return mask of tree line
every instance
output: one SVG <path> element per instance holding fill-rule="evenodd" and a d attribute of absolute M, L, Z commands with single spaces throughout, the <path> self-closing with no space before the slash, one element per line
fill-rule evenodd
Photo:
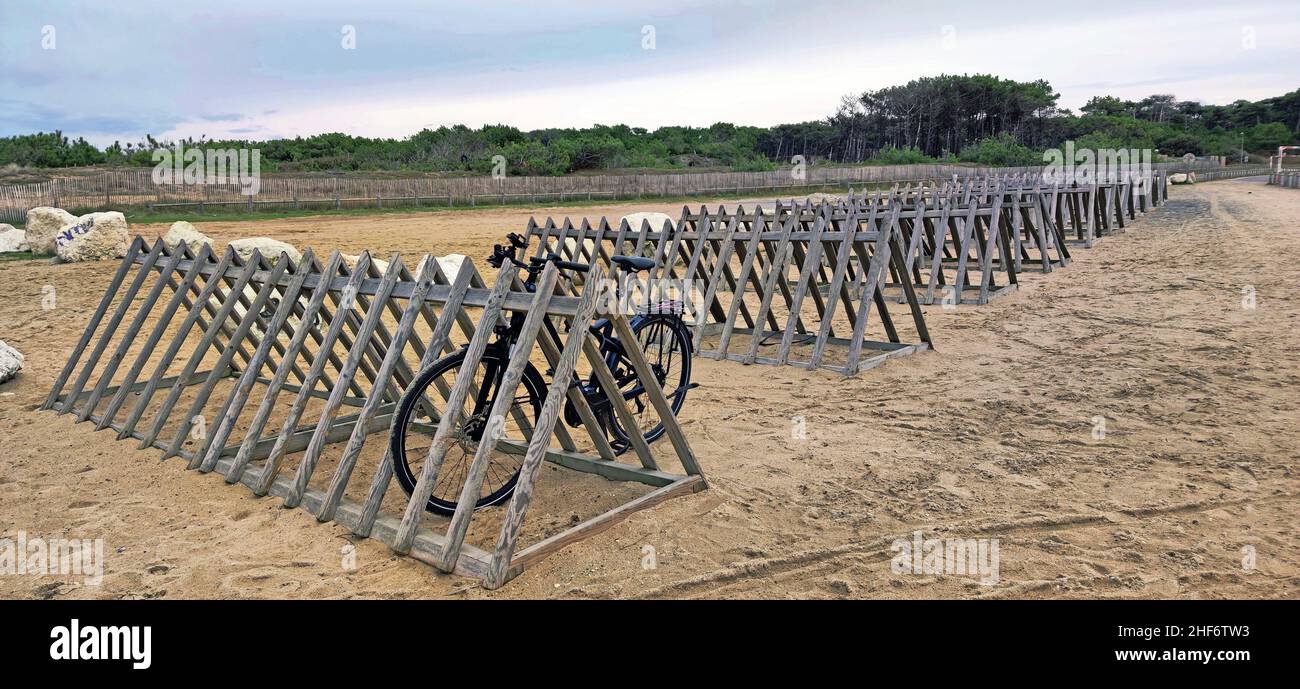
<path fill-rule="evenodd" d="M 747 171 L 770 170 L 801 155 L 807 162 L 890 164 L 933 162 L 968 162 L 986 165 L 1028 165 L 1042 163 L 1042 151 L 1072 139 L 1079 148 L 1149 148 L 1172 158 L 1186 154 L 1239 156 L 1243 150 L 1266 156 L 1279 145 L 1300 143 L 1300 90 L 1258 101 L 1239 100 L 1226 105 L 1207 105 L 1158 93 L 1136 102 L 1098 95 L 1075 113 L 1058 106 L 1059 96 L 1046 80 L 1022 82 L 980 74 L 926 76 L 901 85 L 845 96 L 835 111 L 821 121 L 758 127 L 719 123 L 706 127 L 663 126 L 655 130 L 619 125 L 525 131 L 501 124 L 474 129 L 461 125 L 423 130 L 406 138 L 373 138 L 334 133 L 269 141 L 185 139 L 183 145 L 217 148 L 258 147 L 263 171 L 408 171 L 485 174 L 504 164 L 507 174 L 556 175 L 606 170 L 674 170 L 701 168 Z M 153 166 L 153 151 L 175 144 L 148 136 L 140 142 L 115 143 L 102 149 L 57 131 L 0 138 L 0 164 L 44 168 L 92 166 Z"/>

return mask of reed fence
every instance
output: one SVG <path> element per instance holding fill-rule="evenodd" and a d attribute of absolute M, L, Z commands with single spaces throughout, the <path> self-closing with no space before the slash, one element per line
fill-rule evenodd
<path fill-rule="evenodd" d="M 376 208 L 444 207 L 529 203 L 741 195 L 763 192 L 781 193 L 970 177 L 994 173 L 1037 172 L 1041 167 L 988 168 L 941 164 L 809 168 L 799 177 L 789 169 L 758 172 L 661 173 L 551 177 L 525 176 L 380 178 L 267 174 L 260 176 L 257 193 L 248 195 L 240 184 L 154 184 L 151 168 L 116 169 L 92 176 L 61 178 L 39 183 L 0 186 L 0 222 L 22 223 L 29 209 L 41 206 L 61 207 L 78 213 L 144 207 L 151 211 L 234 212 Z M 1199 177 L 1219 168 L 1214 161 L 1159 163 L 1154 167 L 1171 171 L 1196 171 Z"/>

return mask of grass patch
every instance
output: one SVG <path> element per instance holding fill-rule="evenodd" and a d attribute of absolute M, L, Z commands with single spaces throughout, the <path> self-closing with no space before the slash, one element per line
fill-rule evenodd
<path fill-rule="evenodd" d="M 23 252 L 12 252 L 0 253 L 0 262 L 4 262 L 28 260 L 44 259 L 49 257 L 42 254 L 36 254 L 29 251 Z"/>
<path fill-rule="evenodd" d="M 310 209 L 243 212 L 151 212 L 147 209 L 122 210 L 129 223 L 171 223 L 179 221 L 198 222 L 249 221 L 273 220 L 302 217 L 337 216 L 341 217 L 425 213 L 434 211 L 457 210 L 477 210 L 485 206 L 469 207 L 424 207 L 363 208 L 353 209 Z"/>
<path fill-rule="evenodd" d="M 479 203 L 473 206 L 461 205 L 388 206 L 341 209 L 323 208 L 270 210 L 247 212 L 225 211 L 175 211 L 151 212 L 146 208 L 126 209 L 122 211 L 130 223 L 170 223 L 178 221 L 200 222 L 251 221 L 323 216 L 356 217 L 397 214 L 411 214 L 435 212 L 458 212 L 503 209 L 521 209 L 541 207 L 581 208 L 597 205 L 621 205 L 639 203 L 695 205 L 716 199 L 738 199 L 769 202 L 777 198 L 787 199 L 821 191 L 844 194 L 847 190 L 837 185 L 766 191 L 745 191 L 740 195 L 729 194 L 664 197 L 572 199 L 562 201 L 542 198 L 535 201 L 520 200 L 501 203 Z M 856 185 L 855 191 L 887 189 L 894 183 Z"/>

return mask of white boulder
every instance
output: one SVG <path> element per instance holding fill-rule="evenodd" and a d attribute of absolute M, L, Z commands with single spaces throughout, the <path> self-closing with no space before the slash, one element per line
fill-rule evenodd
<path fill-rule="evenodd" d="M 436 258 L 449 283 L 454 282 L 462 262 L 466 260 L 466 256 L 459 254 L 449 254 L 449 255 Z M 390 262 L 376 258 L 372 255 L 371 262 L 381 274 L 386 272 Z M 343 261 L 350 268 L 355 270 L 359 255 L 342 254 Z M 418 276 L 424 267 L 425 259 L 421 259 L 414 267 L 408 266 L 409 272 L 414 276 Z"/>
<path fill-rule="evenodd" d="M 662 232 L 665 221 L 676 227 L 676 222 L 672 217 L 666 214 L 657 212 L 642 212 L 623 216 L 622 220 L 627 221 L 631 230 L 639 233 L 643 221 L 648 221 L 652 232 Z M 647 241 L 642 250 L 642 256 L 653 258 L 654 246 L 655 242 Z"/>
<path fill-rule="evenodd" d="M 390 265 L 388 261 L 377 258 L 372 253 L 370 262 L 380 274 L 385 273 Z M 355 271 L 361 255 L 340 254 L 344 263 L 350 270 Z M 416 274 L 414 270 L 411 273 Z"/>
<path fill-rule="evenodd" d="M 301 260 L 301 253 L 293 246 L 284 242 L 266 237 L 254 237 L 234 240 L 229 244 L 243 260 L 248 260 L 256 250 L 272 264 L 278 259 L 281 252 L 288 254 L 292 263 L 296 265 Z"/>
<path fill-rule="evenodd" d="M 56 237 L 56 253 L 62 262 L 75 262 L 108 260 L 125 256 L 130 244 L 129 227 L 122 213 L 116 211 L 91 213 L 84 215 L 60 229 Z"/>
<path fill-rule="evenodd" d="M 255 251 L 273 265 L 279 260 L 282 253 L 288 255 L 291 270 L 301 261 L 302 255 L 296 248 L 287 243 L 267 237 L 253 237 L 233 240 L 228 244 L 244 261 L 250 260 Z M 269 323 L 280 304 L 279 296 L 272 296 L 258 313 L 252 315 L 254 321 L 249 334 L 259 342 L 265 334 L 265 328 Z M 288 343 L 301 323 L 296 316 L 291 315 L 286 320 L 285 327 L 276 338 L 284 344 Z M 243 294 L 249 303 L 253 303 L 257 296 L 257 290 L 251 284 L 243 289 Z M 243 303 L 237 302 L 233 309 L 235 316 L 243 320 L 248 314 Z M 298 298 L 299 303 L 304 309 L 310 298 L 304 295 Z M 213 302 L 215 306 L 220 306 L 214 295 Z"/>
<path fill-rule="evenodd" d="M 450 255 L 436 257 L 440 268 L 446 277 L 449 283 L 454 283 L 462 265 L 467 259 L 466 255 L 456 254 L 448 254 Z"/>
<path fill-rule="evenodd" d="M 641 212 L 625 215 L 621 219 L 627 221 L 630 227 L 634 231 L 639 231 L 643 221 L 649 221 L 650 225 L 652 231 L 662 231 L 665 222 L 676 225 L 674 219 L 670 216 L 664 213 L 656 212 Z"/>
<path fill-rule="evenodd" d="M 8 224 L 0 223 L 0 253 L 17 252 L 27 251 L 29 247 L 25 231 L 15 228 Z"/>
<path fill-rule="evenodd" d="M 194 255 L 201 250 L 203 245 L 212 245 L 211 239 L 199 232 L 191 223 L 184 221 L 179 221 L 172 224 L 168 231 L 162 238 L 165 245 L 171 249 L 175 249 L 182 243 L 186 244 Z"/>
<path fill-rule="evenodd" d="M 564 245 L 565 251 L 561 254 L 564 259 L 577 262 L 590 261 L 596 254 L 596 250 L 594 242 L 590 239 L 584 239 L 581 250 L 578 249 L 575 238 L 569 237 L 564 239 Z"/>
<path fill-rule="evenodd" d="M 77 217 L 59 208 L 47 207 L 39 207 L 28 210 L 26 217 L 26 235 L 28 244 L 33 252 L 43 254 L 54 254 L 57 248 L 56 237 L 62 228 L 77 221 Z"/>
<path fill-rule="evenodd" d="M 807 201 L 811 204 L 820 205 L 823 203 L 830 203 L 836 205 L 843 203 L 844 198 L 840 195 L 817 192 L 812 194 L 807 197 Z"/>
<path fill-rule="evenodd" d="M 4 341 L 0 340 L 0 384 L 12 379 L 22 367 L 24 360 L 23 355 Z"/>

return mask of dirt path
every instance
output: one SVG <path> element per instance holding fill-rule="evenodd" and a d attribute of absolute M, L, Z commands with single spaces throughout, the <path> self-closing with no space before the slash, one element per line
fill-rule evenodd
<path fill-rule="evenodd" d="M 1077 256 L 1072 266 L 1050 275 L 1025 274 L 1018 292 L 987 305 L 927 311 L 937 351 L 902 359 L 849 379 L 830 373 L 699 360 L 696 389 L 682 414 L 713 489 L 656 507 L 546 560 L 498 592 L 484 592 L 467 580 L 445 576 L 366 540 L 356 542 L 356 569 L 344 568 L 345 530 L 180 467 L 65 417 L 35 412 L 111 274 L 111 265 L 51 266 L 41 262 L 0 264 L 0 336 L 28 355 L 27 370 L 0 391 L 0 536 L 104 538 L 106 575 L 98 587 L 74 577 L 0 576 L 0 597 L 813 597 L 1298 597 L 1300 555 L 1295 516 L 1300 503 L 1300 365 L 1295 356 L 1295 334 L 1300 328 L 1300 192 L 1237 181 L 1175 188 L 1170 204 Z M 217 239 L 264 234 L 319 249 L 458 252 L 478 257 L 540 209 L 199 224 Z M 918 531 L 926 538 L 998 539 L 999 581 L 985 586 L 970 576 L 893 573 L 894 542 Z M 553 210 L 557 217 L 676 209 L 624 206 Z M 41 308 L 44 285 L 54 285 L 57 308 Z M 1244 288 L 1254 289 L 1255 309 L 1242 308 Z M 791 437 L 801 419 L 807 437 Z"/>

